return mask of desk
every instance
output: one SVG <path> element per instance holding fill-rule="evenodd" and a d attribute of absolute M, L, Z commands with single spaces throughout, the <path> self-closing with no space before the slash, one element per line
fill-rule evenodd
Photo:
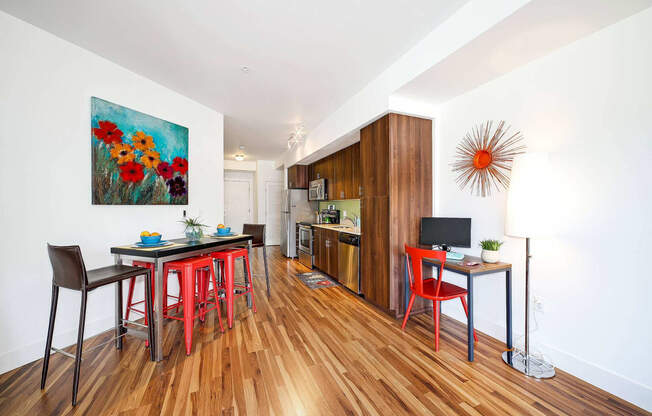
<path fill-rule="evenodd" d="M 126 246 L 112 247 L 111 252 L 115 257 L 115 264 L 122 264 L 123 256 L 154 263 L 155 267 L 154 316 L 152 320 L 154 329 L 155 348 L 154 355 L 156 361 L 161 361 L 163 357 L 162 345 L 163 341 L 163 279 L 168 277 L 163 275 L 163 263 L 175 260 L 206 254 L 235 246 L 250 245 L 254 236 L 243 234 L 230 237 L 206 237 L 196 242 L 190 242 L 186 239 L 172 239 L 173 245 L 152 249 L 143 249 Z M 122 287 L 120 281 L 116 285 L 116 321 L 121 320 L 122 312 Z M 247 299 L 248 306 L 251 307 L 251 299 L 248 294 Z M 139 329 L 130 329 L 124 328 L 123 330 L 135 332 Z M 121 322 L 116 322 L 116 327 L 122 327 Z"/>
<path fill-rule="evenodd" d="M 468 350 L 468 361 L 474 361 L 473 322 L 473 278 L 479 276 L 492 273 L 505 272 L 506 300 L 506 344 L 508 349 L 513 348 L 512 331 L 512 310 L 511 287 L 511 264 L 499 262 L 497 263 L 483 263 L 479 257 L 471 256 L 466 255 L 461 261 L 447 260 L 444 265 L 444 269 L 467 277 L 468 303 L 468 330 L 467 334 Z M 405 265 L 405 307 L 407 307 L 411 294 L 409 277 L 408 272 L 408 263 L 406 260 Z M 435 259 L 424 259 L 423 264 L 427 266 L 432 266 L 436 268 L 438 274 L 441 263 Z M 467 266 L 463 264 L 466 262 L 478 262 L 481 264 L 474 266 Z"/>

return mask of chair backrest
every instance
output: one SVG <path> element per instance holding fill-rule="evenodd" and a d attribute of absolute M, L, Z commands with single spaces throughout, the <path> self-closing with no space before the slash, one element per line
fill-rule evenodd
<path fill-rule="evenodd" d="M 53 283 L 58 286 L 75 290 L 80 290 L 87 285 L 86 269 L 79 246 L 55 246 L 48 244 L 48 253 L 51 263 L 53 271 Z"/>
<path fill-rule="evenodd" d="M 265 224 L 243 224 L 243 234 L 248 234 L 253 236 L 252 247 L 263 246 L 265 243 Z"/>
<path fill-rule="evenodd" d="M 446 251 L 422 249 L 408 246 L 406 243 L 405 248 L 408 264 L 408 273 L 410 280 L 411 290 L 418 295 L 423 294 L 423 259 L 426 258 L 439 260 L 441 262 L 435 290 L 435 296 L 439 295 L 442 279 L 443 267 L 446 260 Z"/>

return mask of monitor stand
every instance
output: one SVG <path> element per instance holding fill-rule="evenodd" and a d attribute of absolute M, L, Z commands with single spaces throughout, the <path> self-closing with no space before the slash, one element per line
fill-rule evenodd
<path fill-rule="evenodd" d="M 442 251 L 446 251 L 446 260 L 460 261 L 464 258 L 464 254 L 462 253 L 452 251 L 450 246 L 449 246 L 445 244 L 441 245 L 433 245 L 432 248 L 434 249 L 438 249 Z"/>

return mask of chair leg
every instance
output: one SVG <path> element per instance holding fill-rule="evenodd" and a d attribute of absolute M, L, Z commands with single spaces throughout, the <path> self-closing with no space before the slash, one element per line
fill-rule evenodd
<path fill-rule="evenodd" d="M 53 284 L 52 287 L 51 308 L 50 313 L 48 331 L 45 349 L 43 365 L 42 372 L 41 385 L 41 389 L 44 389 L 46 381 L 51 350 L 53 336 L 58 300 L 59 287 Z"/>
<path fill-rule="evenodd" d="M 249 285 L 249 289 L 252 303 L 252 307 L 255 314 L 256 313 L 256 309 L 254 292 L 253 279 L 251 274 L 250 267 L 249 257 L 247 254 L 244 259 L 245 261 L 245 270 L 246 276 L 248 276 Z"/>
<path fill-rule="evenodd" d="M 177 313 L 179 312 L 179 308 L 181 304 L 183 298 L 182 293 L 182 278 L 180 274 L 178 272 L 177 274 L 179 290 L 179 294 L 176 307 L 175 309 L 175 313 Z"/>
<path fill-rule="evenodd" d="M 80 370 L 82 355 L 82 351 L 84 331 L 86 313 L 87 297 L 87 292 L 84 290 L 82 290 L 81 304 L 80 309 L 79 325 L 77 343 L 76 347 L 75 362 L 73 385 L 72 398 L 72 406 L 76 406 L 79 380 Z"/>
<path fill-rule="evenodd" d="M 416 295 L 413 293 L 412 293 L 407 307 L 403 322 L 401 328 L 404 329 L 409 318 L 409 315 L 411 311 L 411 309 L 415 300 Z"/>
<path fill-rule="evenodd" d="M 205 273 L 204 269 L 199 269 L 196 273 L 198 293 L 198 299 L 199 303 L 198 307 L 199 311 L 199 319 L 202 324 L 205 320 L 205 302 L 206 300 L 205 295 L 206 289 L 205 285 L 206 285 Z"/>
<path fill-rule="evenodd" d="M 129 285 L 127 302 L 125 315 L 125 319 L 129 321 L 129 317 L 132 305 L 134 289 L 135 285 L 135 277 L 133 277 L 129 279 Z"/>
<path fill-rule="evenodd" d="M 439 350 L 439 339 L 440 319 L 440 314 L 439 316 L 440 308 L 440 301 L 433 301 L 433 310 L 435 329 L 435 351 L 438 352 Z"/>
<path fill-rule="evenodd" d="M 192 347 L 192 340 L 194 319 L 193 318 L 195 306 L 195 298 L 194 294 L 195 286 L 195 281 L 191 265 L 183 270 L 182 282 L 183 284 L 182 288 L 183 302 L 184 335 L 186 351 L 186 355 L 190 355 Z"/>
<path fill-rule="evenodd" d="M 215 266 L 214 262 L 211 262 L 210 271 L 210 278 L 211 276 L 214 288 L 214 298 L 216 305 L 216 309 L 217 311 L 219 324 L 221 332 L 224 333 L 224 329 L 221 316 L 221 306 L 220 299 L 217 282 Z"/>
<path fill-rule="evenodd" d="M 152 294 L 153 290 L 151 285 L 145 285 L 145 296 L 146 310 L 147 316 L 153 317 L 153 298 Z M 154 340 L 153 319 L 150 319 L 147 325 L 148 329 L 148 344 L 150 348 L 150 357 L 151 361 L 155 361 L 155 345 L 153 344 Z M 146 277 L 146 282 L 151 280 L 150 277 L 151 272 L 150 270 Z"/>
<path fill-rule="evenodd" d="M 460 299 L 466 315 L 468 319 L 468 309 L 466 301 L 464 296 L 463 295 Z M 479 342 L 478 341 L 477 335 L 475 330 L 474 328 L 473 334 L 475 342 Z"/>
<path fill-rule="evenodd" d="M 266 247 L 267 246 L 263 245 L 263 251 L 264 265 L 266 278 L 267 292 L 267 296 L 270 297 L 271 295 L 270 289 L 270 285 L 268 269 L 268 262 L 266 252 Z"/>
<path fill-rule="evenodd" d="M 234 261 L 232 257 L 229 257 L 228 260 L 225 260 L 223 266 L 223 276 L 225 276 L 226 299 L 227 305 L 227 321 L 229 329 L 232 328 L 234 315 L 234 292 L 233 294 L 234 287 Z"/>
<path fill-rule="evenodd" d="M 121 335 L 124 333 L 123 326 L 122 311 L 123 307 L 122 300 L 122 281 L 118 281 L 114 284 L 116 285 L 115 300 L 115 325 L 116 349 L 121 350 L 122 348 L 122 343 L 123 339 Z"/>

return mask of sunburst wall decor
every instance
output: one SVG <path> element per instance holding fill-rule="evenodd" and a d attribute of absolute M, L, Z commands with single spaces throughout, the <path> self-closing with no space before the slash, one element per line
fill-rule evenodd
<path fill-rule="evenodd" d="M 510 135 L 509 132 L 510 126 L 505 127 L 505 121 L 500 121 L 493 131 L 493 121 L 487 121 L 473 127 L 471 131 L 465 135 L 461 143 L 457 146 L 455 160 L 452 165 L 452 171 L 458 173 L 456 181 L 461 190 L 470 185 L 471 193 L 480 196 L 485 197 L 491 194 L 492 185 L 498 190 L 507 188 L 509 184 L 509 175 L 513 158 L 517 155 L 524 153 L 526 147 L 521 143 L 524 138 L 520 131 Z"/>

